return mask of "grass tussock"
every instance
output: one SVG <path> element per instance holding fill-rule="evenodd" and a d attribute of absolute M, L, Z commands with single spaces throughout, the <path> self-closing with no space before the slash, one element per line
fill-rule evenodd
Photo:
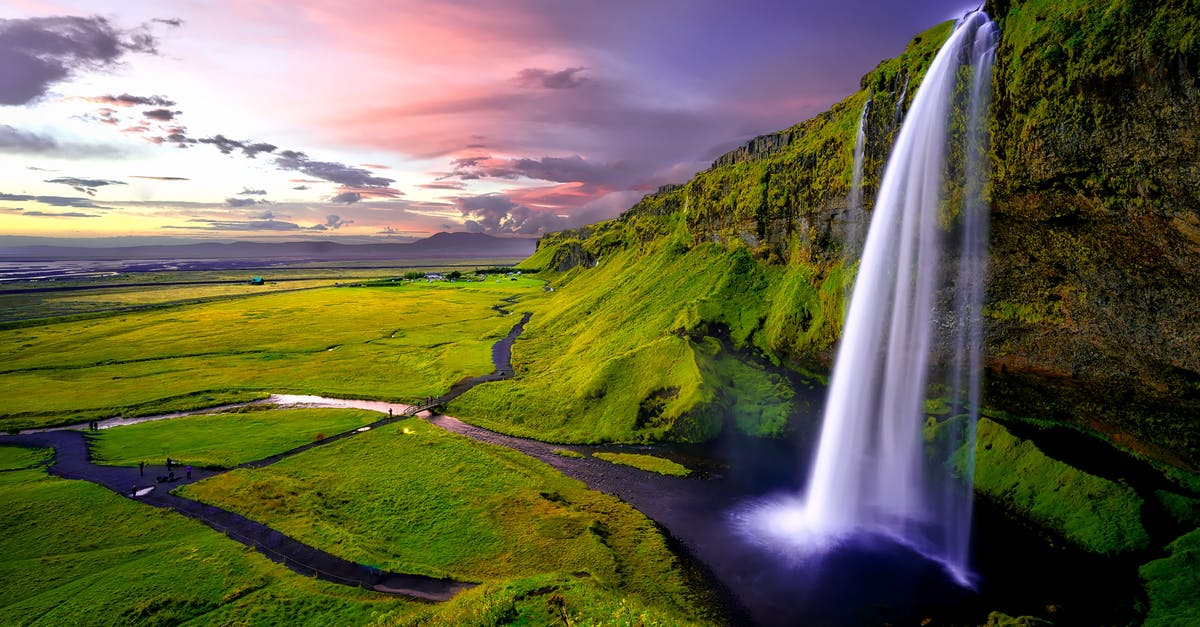
<path fill-rule="evenodd" d="M 670 476 L 685 477 L 690 474 L 690 470 L 684 466 L 673 461 L 650 455 L 625 453 L 595 452 L 592 456 L 609 462 L 633 467 L 642 470 Z"/>

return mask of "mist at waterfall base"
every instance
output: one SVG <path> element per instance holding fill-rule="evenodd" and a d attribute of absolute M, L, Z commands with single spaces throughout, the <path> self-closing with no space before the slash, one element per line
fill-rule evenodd
<path fill-rule="evenodd" d="M 986 115 L 997 30 L 985 14 L 977 10 L 964 16 L 933 60 L 897 135 L 880 184 L 830 382 L 821 431 L 803 495 L 780 494 L 742 506 L 732 514 L 734 527 L 745 537 L 785 561 L 808 564 L 828 561 L 833 552 L 856 552 L 888 559 L 899 551 L 914 551 L 939 564 L 960 586 L 972 586 L 969 564 L 975 424 L 978 413 L 981 364 L 983 279 L 986 259 L 987 206 L 982 199 L 986 170 Z M 949 409 L 927 418 L 927 400 L 941 398 Z M 852 191 L 850 213 L 861 191 Z"/>

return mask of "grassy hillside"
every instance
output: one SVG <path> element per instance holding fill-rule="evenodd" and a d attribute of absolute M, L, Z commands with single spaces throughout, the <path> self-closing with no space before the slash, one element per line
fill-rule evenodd
<path fill-rule="evenodd" d="M 987 7 L 1002 31 L 993 83 L 991 253 L 987 300 L 987 402 L 1008 413 L 1073 424 L 1157 460 L 1195 471 L 1200 454 L 1200 294 L 1200 69 L 1197 0 L 1171 0 L 1161 3 L 1025 0 L 996 0 Z M 740 378 L 757 379 L 749 386 L 772 387 L 744 369 L 744 355 L 714 348 L 705 337 L 728 338 L 731 346 L 801 370 L 828 366 L 854 264 L 845 261 L 848 193 L 857 120 L 869 98 L 863 194 L 868 218 L 890 146 L 930 59 L 951 28 L 945 23 L 917 36 L 900 57 L 884 62 L 862 79 L 861 90 L 800 125 L 756 138 L 688 181 L 647 196 L 616 220 L 545 236 L 524 267 L 543 271 L 564 302 L 530 302 L 529 339 L 517 343 L 518 379 L 477 389 L 454 407 L 463 416 L 493 428 L 559 440 L 703 439 L 740 420 L 746 432 L 776 434 L 775 419 L 787 413 L 782 396 L 766 393 L 766 413 L 728 398 Z"/>
<path fill-rule="evenodd" d="M 841 258 L 837 242 L 842 216 L 835 209 L 848 193 L 855 130 L 868 93 L 873 100 L 868 124 L 877 131 L 867 153 L 874 164 L 881 163 L 899 123 L 894 111 L 906 108 L 925 69 L 951 27 L 945 23 L 917 36 L 901 56 L 883 63 L 862 80 L 863 89 L 811 120 L 753 142 L 725 156 L 689 182 L 646 197 L 618 219 L 544 237 L 522 268 L 540 271 L 556 291 L 524 299 L 518 308 L 535 314 L 513 350 L 515 379 L 478 387 L 454 402 L 450 411 L 467 420 L 500 431 L 558 441 L 708 440 L 727 428 L 753 435 L 780 436 L 789 433 L 802 409 L 779 366 L 801 371 L 826 359 L 841 329 L 845 297 L 855 269 Z"/>

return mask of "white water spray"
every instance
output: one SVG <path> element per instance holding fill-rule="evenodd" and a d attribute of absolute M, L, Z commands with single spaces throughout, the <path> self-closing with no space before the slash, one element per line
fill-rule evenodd
<path fill-rule="evenodd" d="M 983 201 L 986 109 L 997 33 L 994 23 L 978 10 L 962 18 L 931 64 L 896 139 L 879 190 L 831 380 L 819 444 L 804 499 L 766 505 L 755 516 L 761 534 L 801 546 L 860 533 L 887 535 L 944 564 L 962 584 L 969 584 L 968 556 L 972 494 L 974 430 L 978 413 L 982 331 L 981 315 L 986 251 L 987 204 Z M 926 399 L 949 396 L 949 409 L 927 423 Z"/>

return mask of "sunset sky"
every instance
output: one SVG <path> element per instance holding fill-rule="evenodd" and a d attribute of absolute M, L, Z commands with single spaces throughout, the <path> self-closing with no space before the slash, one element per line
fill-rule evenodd
<path fill-rule="evenodd" d="M 172 0 L 127 2 L 0 0 L 0 235 L 90 237 L 134 235 L 224 239 L 422 237 L 444 230 L 528 236 L 614 217 L 659 184 L 684 182 L 718 155 L 752 137 L 802 121 L 857 89 L 858 78 L 883 59 L 898 54 L 913 34 L 974 7 L 970 1 L 643 0 L 565 1 Z"/>

